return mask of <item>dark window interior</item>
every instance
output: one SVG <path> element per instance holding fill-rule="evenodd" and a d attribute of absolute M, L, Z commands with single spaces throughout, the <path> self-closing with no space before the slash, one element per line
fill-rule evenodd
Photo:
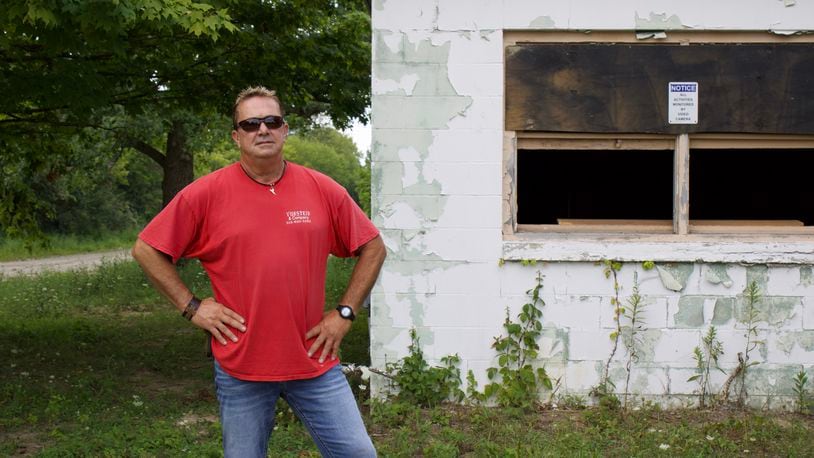
<path fill-rule="evenodd" d="M 589 150 L 518 150 L 517 215 L 519 224 L 557 224 L 557 218 L 590 219 L 652 219 L 671 220 L 673 216 L 673 151 L 631 150 L 601 151 Z"/>
<path fill-rule="evenodd" d="M 709 219 L 798 220 L 809 226 L 814 225 L 814 149 L 734 149 L 718 150 L 690 149 L 690 220 Z"/>

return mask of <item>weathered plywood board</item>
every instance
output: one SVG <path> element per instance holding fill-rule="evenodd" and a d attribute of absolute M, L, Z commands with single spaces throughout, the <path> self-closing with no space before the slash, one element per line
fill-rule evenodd
<path fill-rule="evenodd" d="M 813 134 L 814 130 L 814 43 L 766 44 L 699 44 L 535 43 L 514 45 L 506 47 L 506 129 L 517 131 L 578 132 L 694 133 L 699 132 L 724 133 Z M 668 82 L 699 82 L 699 123 L 691 125 L 669 125 L 668 120 Z"/>

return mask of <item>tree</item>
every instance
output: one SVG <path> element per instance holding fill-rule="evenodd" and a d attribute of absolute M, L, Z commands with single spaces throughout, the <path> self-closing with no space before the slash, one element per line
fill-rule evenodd
<path fill-rule="evenodd" d="M 193 178 L 193 141 L 207 128 L 206 120 L 229 114 L 236 93 L 246 86 L 260 84 L 279 90 L 292 124 L 307 125 L 319 114 L 327 114 L 339 128 L 356 118 L 364 119 L 369 99 L 370 57 L 370 28 L 368 4 L 359 0 L 270 0 L 259 3 L 242 0 L 122 0 L 113 3 L 90 0 L 6 0 L 0 11 L 0 94 L 0 158 L 2 162 L 0 224 L 8 235 L 32 233 L 38 229 L 35 216 L 39 202 L 36 188 L 20 178 L 21 166 L 41 178 L 67 172 L 60 159 L 68 150 L 65 145 L 82 129 L 91 128 L 113 133 L 120 144 L 142 153 L 160 165 L 163 171 L 162 191 L 164 204 Z"/>
<path fill-rule="evenodd" d="M 319 127 L 319 128 L 298 130 L 295 135 L 289 137 L 285 146 L 285 158 L 294 162 L 315 169 L 329 175 L 348 190 L 350 195 L 369 213 L 369 172 L 366 176 L 361 160 L 363 159 L 352 139 L 336 130 L 331 128 Z"/>

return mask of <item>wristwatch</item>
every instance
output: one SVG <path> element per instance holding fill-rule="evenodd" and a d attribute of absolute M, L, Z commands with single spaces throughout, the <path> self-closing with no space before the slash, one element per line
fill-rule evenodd
<path fill-rule="evenodd" d="M 336 308 L 342 318 L 352 321 L 356 318 L 352 308 L 347 305 L 340 304 Z"/>

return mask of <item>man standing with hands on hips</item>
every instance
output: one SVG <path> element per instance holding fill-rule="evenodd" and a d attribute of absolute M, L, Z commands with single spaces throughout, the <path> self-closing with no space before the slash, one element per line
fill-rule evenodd
<path fill-rule="evenodd" d="M 281 104 L 274 92 L 260 86 L 242 90 L 234 105 L 232 138 L 240 150 L 240 161 L 202 177 L 183 189 L 142 231 L 131 252 L 153 283 L 193 324 L 211 333 L 225 457 L 265 457 L 275 418 L 277 397 L 283 396 L 310 433 L 323 456 L 362 457 L 377 455 L 337 358 L 339 347 L 362 303 L 371 290 L 387 253 L 378 231 L 343 188 L 324 174 L 283 160 L 283 147 L 288 131 Z M 336 309 L 323 314 L 327 255 L 358 256 L 349 284 Z M 201 300 L 182 282 L 173 264 L 180 258 L 198 258 L 209 275 L 215 297 Z"/>

